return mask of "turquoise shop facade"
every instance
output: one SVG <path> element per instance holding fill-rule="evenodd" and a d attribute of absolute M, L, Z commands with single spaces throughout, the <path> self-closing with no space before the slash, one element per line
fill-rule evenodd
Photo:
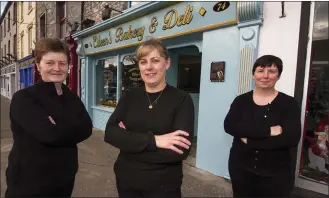
<path fill-rule="evenodd" d="M 97 105 L 97 84 L 104 80 L 98 75 L 99 71 L 98 66 L 99 61 L 111 57 L 117 65 L 116 74 L 117 81 L 116 94 L 116 101 L 120 98 L 122 87 L 122 67 L 119 66 L 127 55 L 133 55 L 139 43 L 152 38 L 158 38 L 167 46 L 172 63 L 167 73 L 167 83 L 177 87 L 178 79 L 178 56 L 183 55 L 200 55 L 201 62 L 200 83 L 199 93 L 190 93 L 194 101 L 196 118 L 195 125 L 197 140 L 196 167 L 207 171 L 222 177 L 229 178 L 228 167 L 228 157 L 233 138 L 224 132 L 223 122 L 231 103 L 236 96 L 252 89 L 252 81 L 251 74 L 252 64 L 257 57 L 259 29 L 263 22 L 262 17 L 263 2 L 148 2 L 126 10 L 121 14 L 78 32 L 72 36 L 78 44 L 77 52 L 81 60 L 81 73 L 80 80 L 81 98 L 92 118 L 94 127 L 104 131 L 107 121 L 116 107 L 106 107 Z M 222 62 L 225 61 L 225 80 L 221 82 L 214 82 L 210 81 L 211 66 L 212 62 Z"/>

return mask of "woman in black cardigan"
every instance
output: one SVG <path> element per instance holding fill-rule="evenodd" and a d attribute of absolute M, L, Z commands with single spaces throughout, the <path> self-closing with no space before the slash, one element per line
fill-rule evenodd
<path fill-rule="evenodd" d="M 166 83 L 166 72 L 170 65 L 170 60 L 167 49 L 164 44 L 157 40 L 151 39 L 141 44 L 136 51 L 136 55 L 142 79 L 146 86 L 127 91 L 121 98 L 115 110 L 108 121 L 105 132 L 104 141 L 120 149 L 120 153 L 114 167 L 114 171 L 116 175 L 117 187 L 118 193 L 120 198 L 181 198 L 181 188 L 183 177 L 183 168 L 182 161 L 186 159 L 190 151 L 191 141 L 194 131 L 194 108 L 193 101 L 190 95 Z"/>
<path fill-rule="evenodd" d="M 42 79 L 38 84 L 32 86 L 21 90 L 15 93 L 12 99 L 10 109 L 10 117 L 14 143 L 8 158 L 9 163 L 6 172 L 7 189 L 5 197 L 70 197 L 72 192 L 78 167 L 78 157 L 77 144 L 90 136 L 92 132 L 92 122 L 83 104 L 78 96 L 67 88 L 63 83 L 67 76 L 68 72 L 69 55 L 68 48 L 60 40 L 47 38 L 38 43 L 36 49 L 36 63 Z"/>
<path fill-rule="evenodd" d="M 300 109 L 297 102 L 294 98 L 276 90 L 275 85 L 279 79 L 282 72 L 282 62 L 280 58 L 270 55 L 266 55 L 259 58 L 255 63 L 252 70 L 255 86 L 254 90 L 238 96 L 234 100 L 226 117 L 224 123 L 224 127 L 226 132 L 234 137 L 229 159 L 229 171 L 232 183 L 234 197 L 288 197 L 293 189 L 294 179 L 293 175 L 294 167 L 290 150 L 298 145 L 301 135 L 301 126 Z"/>

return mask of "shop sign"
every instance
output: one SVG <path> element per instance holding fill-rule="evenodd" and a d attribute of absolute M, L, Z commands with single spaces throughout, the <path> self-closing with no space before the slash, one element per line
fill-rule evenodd
<path fill-rule="evenodd" d="M 237 23 L 237 2 L 190 2 L 186 1 L 172 5 L 168 7 L 150 14 L 145 15 L 140 18 L 106 30 L 82 39 L 82 42 L 84 49 L 86 55 L 135 45 L 142 41 L 144 41 L 151 37 L 162 39 L 174 37 L 196 32 L 204 31 L 226 25 Z"/>
<path fill-rule="evenodd" d="M 19 68 L 33 64 L 34 64 L 34 62 L 35 58 L 31 58 L 31 59 L 26 60 L 20 63 L 18 63 L 18 66 Z"/>

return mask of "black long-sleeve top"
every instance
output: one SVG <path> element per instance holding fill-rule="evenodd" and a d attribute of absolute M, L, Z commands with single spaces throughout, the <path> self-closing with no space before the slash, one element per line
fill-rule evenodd
<path fill-rule="evenodd" d="M 256 105 L 253 99 L 253 91 L 250 91 L 235 98 L 225 119 L 224 124 L 225 131 L 234 137 L 230 155 L 230 166 L 234 167 L 243 168 L 263 176 L 273 176 L 279 172 L 288 172 L 293 170 L 291 161 L 292 159 L 290 149 L 298 145 L 301 135 L 301 124 L 300 109 L 298 103 L 294 98 L 283 93 L 279 92 L 276 98 L 269 104 L 264 106 Z M 270 136 L 270 127 L 280 125 L 282 128 L 282 134 L 277 136 Z M 247 144 L 242 142 L 240 138 L 247 138 Z"/>
<path fill-rule="evenodd" d="M 62 84 L 63 94 L 59 96 L 56 91 L 54 83 L 48 82 L 40 82 L 40 83 L 18 91 L 13 96 L 10 107 L 10 115 L 11 127 L 13 134 L 13 146 L 9 156 L 9 160 L 8 167 L 6 172 L 7 178 L 8 191 L 10 196 L 18 197 L 31 196 L 45 196 L 50 192 L 54 191 L 59 185 L 69 185 L 74 181 L 75 175 L 78 169 L 78 161 L 77 144 L 90 136 L 92 132 L 92 122 L 83 104 L 78 96 Z M 55 124 L 51 123 L 49 116 L 55 121 Z"/>
<path fill-rule="evenodd" d="M 180 130 L 187 131 L 190 135 L 186 138 L 191 140 L 194 132 L 194 107 L 192 99 L 190 95 L 167 84 L 162 94 L 152 109 L 148 108 L 150 104 L 146 94 L 145 88 L 137 88 L 127 92 L 121 97 L 117 106 L 110 118 L 106 127 L 104 141 L 120 149 L 120 153 L 114 167 L 117 179 L 129 184 L 131 187 L 142 190 L 175 189 L 181 187 L 183 174 L 182 167 L 182 161 L 186 159 L 189 153 L 189 149 L 181 148 L 184 154 L 180 154 L 168 149 L 157 148 L 154 135 L 161 135 Z M 148 93 L 151 101 L 152 102 L 156 100 L 161 92 L 155 93 Z M 127 129 L 120 128 L 118 124 L 121 120 Z"/>

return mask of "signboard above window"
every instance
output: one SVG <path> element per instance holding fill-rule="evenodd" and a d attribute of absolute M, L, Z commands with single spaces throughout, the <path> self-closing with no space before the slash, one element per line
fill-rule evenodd
<path fill-rule="evenodd" d="M 192 33 L 204 31 L 227 25 L 237 24 L 237 2 L 210 2 L 186 2 L 188 1 L 178 3 L 162 9 L 150 14 L 145 15 L 132 21 L 113 27 L 82 39 L 82 44 L 85 54 L 88 55 L 136 45 L 148 38 L 154 38 L 165 39 Z"/>

